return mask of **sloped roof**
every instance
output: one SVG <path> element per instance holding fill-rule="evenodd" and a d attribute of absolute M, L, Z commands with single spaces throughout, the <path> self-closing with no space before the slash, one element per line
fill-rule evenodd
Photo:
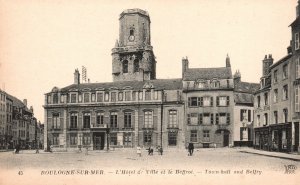
<path fill-rule="evenodd" d="M 139 90 L 143 89 L 144 85 L 147 84 L 151 84 L 153 85 L 155 89 L 160 90 L 160 89 L 171 90 L 182 89 L 182 80 L 180 79 L 155 79 L 157 80 L 139 81 L 125 81 L 115 82 L 95 83 L 85 83 L 77 85 L 78 84 L 73 84 L 63 88 L 61 88 L 62 93 L 63 92 L 68 91 L 71 89 L 76 89 L 81 90 L 87 88 L 92 89 L 90 90 L 100 89 L 104 89 L 115 88 L 122 89 L 126 87 L 130 87 L 134 90 Z"/>
<path fill-rule="evenodd" d="M 235 91 L 234 96 L 235 103 L 240 104 L 253 104 L 254 100 L 254 95 L 247 93 L 236 92 Z"/>
<path fill-rule="evenodd" d="M 208 80 L 215 78 L 220 79 L 228 79 L 232 78 L 232 75 L 231 68 L 223 67 L 219 67 L 221 68 L 190 68 L 185 71 L 183 75 L 183 80 L 195 80 L 199 79 Z"/>
<path fill-rule="evenodd" d="M 275 63 L 270 66 L 270 70 L 282 63 L 286 61 L 292 57 L 292 54 L 289 54 L 285 56 Z"/>
<path fill-rule="evenodd" d="M 242 82 L 238 82 L 240 83 L 235 83 L 235 86 L 234 91 L 237 92 L 249 93 L 252 94 L 258 90 L 259 90 L 260 86 L 260 84 L 256 83 Z"/>
<path fill-rule="evenodd" d="M 11 99 L 13 103 L 13 106 L 20 107 L 24 107 L 25 111 L 31 112 L 30 109 L 29 110 L 27 106 L 25 106 L 25 105 L 22 101 L 15 97 L 7 93 L 7 97 Z"/>

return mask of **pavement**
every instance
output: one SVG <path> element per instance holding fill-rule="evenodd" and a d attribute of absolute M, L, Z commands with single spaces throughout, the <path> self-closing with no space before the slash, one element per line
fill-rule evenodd
<path fill-rule="evenodd" d="M 286 153 L 269 151 L 259 150 L 247 147 L 235 147 L 230 149 L 238 151 L 242 153 L 245 153 L 270 157 L 283 159 L 297 161 L 299 162 L 300 160 L 300 153 L 296 152 L 292 153 Z M 120 148 L 122 149 L 118 149 L 110 150 L 110 152 L 114 152 L 123 151 L 123 152 L 135 150 L 134 148 Z M 166 149 L 163 151 L 168 153 L 171 152 L 177 152 L 185 150 L 183 149 Z M 33 150 L 21 150 L 20 153 L 23 154 L 35 153 L 37 151 Z M 108 151 L 106 150 L 102 150 L 98 151 L 90 151 L 87 153 L 104 153 Z M 56 153 L 84 153 L 85 151 L 80 152 L 76 151 L 69 151 L 67 152 L 53 152 Z M 195 149 L 195 151 L 214 150 L 214 148 L 210 148 L 206 149 L 200 148 L 202 149 Z M 42 153 L 48 154 L 51 152 L 46 152 L 43 150 L 39 150 L 39 153 L 44 154 Z M 0 150 L 0 152 L 13 152 L 13 150 Z M 217 148 L 220 149 L 222 148 Z"/>

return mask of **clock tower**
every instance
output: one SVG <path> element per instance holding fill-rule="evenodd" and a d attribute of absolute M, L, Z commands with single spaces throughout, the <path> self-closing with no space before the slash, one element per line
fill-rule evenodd
<path fill-rule="evenodd" d="M 113 81 L 138 81 L 151 80 L 156 78 L 156 63 L 155 58 L 151 44 L 150 39 L 150 18 L 148 12 L 144 11 L 140 9 L 129 9 L 124 11 L 120 14 L 119 23 L 119 42 L 117 39 L 115 46 L 112 50 L 112 69 Z"/>

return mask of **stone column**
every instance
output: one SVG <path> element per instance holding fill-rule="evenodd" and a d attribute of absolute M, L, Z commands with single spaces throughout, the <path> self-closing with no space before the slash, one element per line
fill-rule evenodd
<path fill-rule="evenodd" d="M 140 110 L 135 110 L 135 121 L 134 119 L 135 123 L 134 134 L 135 132 L 134 136 L 135 134 L 135 146 L 138 146 L 139 144 L 139 138 L 138 140 L 139 136 L 139 121 L 138 123 L 139 118 L 139 114 L 138 111 Z"/>
<path fill-rule="evenodd" d="M 157 139 L 156 144 L 162 147 L 164 147 L 160 145 L 163 145 L 161 138 L 163 137 L 163 133 L 160 131 L 163 131 L 161 127 L 162 127 L 161 117 L 162 115 L 161 116 L 161 111 L 162 107 L 160 105 L 157 109 L 157 131 L 156 129 L 157 133 L 157 137 L 158 135 Z"/>

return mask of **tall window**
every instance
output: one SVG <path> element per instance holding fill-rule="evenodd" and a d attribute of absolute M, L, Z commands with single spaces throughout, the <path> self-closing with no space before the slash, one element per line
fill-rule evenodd
<path fill-rule="evenodd" d="M 218 96 L 217 99 L 217 106 L 229 106 L 229 102 L 230 102 L 229 96 Z"/>
<path fill-rule="evenodd" d="M 260 115 L 257 115 L 257 126 L 258 126 L 262 125 L 260 123 Z"/>
<path fill-rule="evenodd" d="M 169 123 L 168 127 L 171 128 L 177 128 L 177 111 L 175 110 L 170 110 L 169 113 Z"/>
<path fill-rule="evenodd" d="M 124 112 L 124 128 L 130 128 L 133 126 L 131 124 L 132 116 L 131 112 Z"/>
<path fill-rule="evenodd" d="M 139 91 L 138 94 L 138 100 L 143 100 L 143 91 Z"/>
<path fill-rule="evenodd" d="M 191 130 L 190 135 L 190 142 L 197 142 L 197 130 Z"/>
<path fill-rule="evenodd" d="M 288 70 L 287 65 L 286 63 L 283 67 L 283 79 L 286 79 L 288 76 Z"/>
<path fill-rule="evenodd" d="M 53 134 L 52 143 L 54 145 L 59 145 L 59 134 Z"/>
<path fill-rule="evenodd" d="M 264 125 L 268 125 L 268 114 L 266 112 L 264 115 Z"/>
<path fill-rule="evenodd" d="M 257 103 L 258 107 L 261 107 L 260 101 L 261 102 L 260 96 L 257 96 Z"/>
<path fill-rule="evenodd" d="M 177 144 L 177 132 L 168 132 L 168 145 L 171 146 L 176 146 Z"/>
<path fill-rule="evenodd" d="M 128 61 L 126 60 L 124 61 L 123 62 L 123 73 L 128 73 Z"/>
<path fill-rule="evenodd" d="M 130 133 L 124 133 L 124 146 L 132 146 L 132 134 Z"/>
<path fill-rule="evenodd" d="M 264 93 L 264 97 L 265 105 L 268 105 L 268 93 Z"/>
<path fill-rule="evenodd" d="M 101 92 L 102 93 L 98 92 L 97 95 L 97 102 L 103 102 L 103 93 Z"/>
<path fill-rule="evenodd" d="M 117 145 L 117 133 L 110 133 L 110 145 Z"/>
<path fill-rule="evenodd" d="M 220 82 L 217 80 L 213 80 L 211 83 L 211 87 L 214 88 L 216 88 L 220 87 Z"/>
<path fill-rule="evenodd" d="M 125 101 L 131 101 L 131 92 L 129 91 L 125 91 Z"/>
<path fill-rule="evenodd" d="M 144 120 L 145 128 L 153 128 L 153 112 L 151 111 L 145 111 L 144 114 Z"/>
<path fill-rule="evenodd" d="M 111 92 L 111 102 L 116 102 L 116 92 Z"/>
<path fill-rule="evenodd" d="M 134 72 L 138 72 L 139 70 L 139 61 L 140 60 L 136 59 L 134 61 Z"/>
<path fill-rule="evenodd" d="M 53 104 L 57 104 L 58 102 L 58 94 L 54 93 L 56 94 L 53 94 Z"/>
<path fill-rule="evenodd" d="M 90 145 L 91 143 L 91 138 L 90 134 L 83 134 L 83 145 Z"/>
<path fill-rule="evenodd" d="M 210 137 L 209 130 L 203 130 L 203 138 L 204 142 L 209 142 L 210 141 Z"/>
<path fill-rule="evenodd" d="M 117 128 L 117 112 L 111 112 L 110 117 L 110 127 L 113 128 Z"/>
<path fill-rule="evenodd" d="M 152 141 L 152 132 L 146 132 L 145 130 L 144 135 L 144 144 L 147 145 L 151 145 Z"/>
<path fill-rule="evenodd" d="M 84 93 L 84 102 L 90 102 L 90 94 L 88 93 Z"/>
<path fill-rule="evenodd" d="M 275 124 L 278 124 L 278 111 L 274 111 L 274 120 Z"/>
<path fill-rule="evenodd" d="M 77 145 L 77 134 L 76 133 L 72 133 L 71 135 L 70 133 L 70 145 Z"/>
<path fill-rule="evenodd" d="M 295 50 L 298 50 L 300 47 L 300 42 L 299 39 L 300 41 L 299 37 L 299 33 L 295 33 Z"/>
<path fill-rule="evenodd" d="M 296 60 L 296 77 L 297 79 L 300 78 L 300 60 L 299 56 Z"/>
<path fill-rule="evenodd" d="M 76 97 L 77 99 L 76 95 L 77 94 L 71 94 L 71 103 L 76 103 Z"/>
<path fill-rule="evenodd" d="M 241 109 L 240 112 L 240 121 L 241 121 L 247 120 L 247 116 L 246 113 L 247 115 L 247 110 L 243 109 Z"/>
<path fill-rule="evenodd" d="M 204 82 L 198 82 L 198 88 L 201 88 L 199 89 L 204 88 L 205 88 L 206 83 Z"/>
<path fill-rule="evenodd" d="M 198 118 L 199 120 L 198 115 L 197 113 L 190 113 L 192 114 L 188 114 L 188 121 L 187 119 L 188 125 L 198 125 Z"/>
<path fill-rule="evenodd" d="M 119 92 L 118 95 L 118 99 L 119 101 L 123 101 L 123 92 Z"/>
<path fill-rule="evenodd" d="M 209 113 L 204 113 L 203 116 L 203 124 L 206 125 L 210 125 L 211 123 L 211 114 Z"/>
<path fill-rule="evenodd" d="M 100 114 L 98 111 L 96 118 L 96 122 L 97 126 L 103 125 L 104 123 L 104 113 L 100 112 Z"/>
<path fill-rule="evenodd" d="M 83 118 L 83 128 L 90 128 L 90 113 L 84 113 Z"/>
<path fill-rule="evenodd" d="M 76 129 L 77 127 L 77 113 L 71 113 L 70 118 L 70 128 Z"/>
<path fill-rule="evenodd" d="M 283 110 L 283 119 L 284 123 L 287 123 L 288 121 L 288 109 L 286 108 L 284 109 Z"/>
<path fill-rule="evenodd" d="M 192 107 L 200 106 L 201 104 L 201 98 L 199 97 L 189 97 L 188 100 L 188 105 Z"/>
<path fill-rule="evenodd" d="M 220 113 L 216 115 L 218 117 L 218 121 L 217 124 L 224 125 L 228 124 L 227 121 L 227 114 L 225 113 Z M 217 119 L 216 120 L 217 122 Z"/>
<path fill-rule="evenodd" d="M 278 102 L 278 89 L 274 89 L 274 103 Z"/>
<path fill-rule="evenodd" d="M 53 123 L 53 128 L 55 129 L 59 129 L 60 127 L 60 121 L 59 114 L 53 114 L 53 121 L 52 119 Z"/>
<path fill-rule="evenodd" d="M 109 93 L 107 91 L 105 94 L 105 99 L 104 99 L 106 102 L 109 101 Z"/>
<path fill-rule="evenodd" d="M 300 91 L 300 86 L 299 85 L 295 87 L 295 112 L 300 112 L 300 99 L 299 97 L 300 93 L 299 95 Z"/>
<path fill-rule="evenodd" d="M 288 98 L 288 85 L 284 85 L 283 88 L 283 100 L 287 100 Z"/>
<path fill-rule="evenodd" d="M 278 71 L 276 69 L 273 73 L 274 78 L 273 76 L 273 82 L 276 83 L 278 82 Z"/>
<path fill-rule="evenodd" d="M 212 106 L 213 102 L 213 97 L 211 97 L 205 96 L 207 97 L 203 97 L 203 106 Z"/>
<path fill-rule="evenodd" d="M 145 100 L 151 100 L 151 90 L 146 90 L 145 93 Z"/>

